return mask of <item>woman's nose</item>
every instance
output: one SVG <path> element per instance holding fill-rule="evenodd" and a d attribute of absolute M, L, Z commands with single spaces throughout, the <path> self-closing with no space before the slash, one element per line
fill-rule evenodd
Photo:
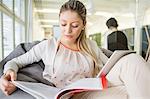
<path fill-rule="evenodd" d="M 66 32 L 69 33 L 73 32 L 72 31 L 71 26 L 69 24 L 66 28 Z"/>

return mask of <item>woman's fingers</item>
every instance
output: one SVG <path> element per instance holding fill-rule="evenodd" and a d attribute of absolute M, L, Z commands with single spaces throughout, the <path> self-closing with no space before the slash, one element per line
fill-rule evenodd
<path fill-rule="evenodd" d="M 5 78 L 3 78 L 2 83 L 3 86 L 5 87 L 9 87 L 10 85 L 8 84 L 10 84 L 8 80 Z"/>
<path fill-rule="evenodd" d="M 6 83 L 3 83 L 3 85 L 1 86 L 1 88 L 5 95 L 8 95 L 14 92 L 16 90 L 16 86 L 14 85 L 11 82 L 8 81 L 2 81 Z M 7 84 L 6 84 L 7 83 Z"/>
<path fill-rule="evenodd" d="M 10 95 L 11 94 L 16 90 L 16 86 L 10 86 L 12 87 L 8 87 L 4 92 L 6 95 Z"/>
<path fill-rule="evenodd" d="M 2 91 L 5 95 L 8 95 L 9 85 L 8 81 L 3 78 L 5 77 L 1 77 L 0 87 Z"/>
<path fill-rule="evenodd" d="M 7 71 L 4 77 L 8 79 L 9 80 L 14 81 L 12 80 L 16 80 L 17 76 L 16 72 L 14 72 L 14 71 L 10 69 L 10 70 Z"/>
<path fill-rule="evenodd" d="M 16 86 L 10 81 L 16 80 L 17 77 L 15 72 L 12 70 L 8 70 L 5 75 L 2 76 L 0 80 L 1 82 L 0 83 L 0 87 L 3 92 L 5 95 L 9 95 L 15 91 L 16 90 Z"/>
<path fill-rule="evenodd" d="M 14 72 L 12 72 L 10 73 L 11 79 L 9 80 L 13 81 L 16 80 L 17 76 L 18 75 Z"/>

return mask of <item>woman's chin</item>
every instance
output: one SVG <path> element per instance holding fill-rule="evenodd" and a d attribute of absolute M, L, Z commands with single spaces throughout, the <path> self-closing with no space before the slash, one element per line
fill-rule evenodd
<path fill-rule="evenodd" d="M 70 38 L 65 38 L 65 41 L 68 42 L 74 42 L 74 39 Z"/>
<path fill-rule="evenodd" d="M 72 41 L 73 39 L 73 37 L 66 37 L 64 38 L 68 41 Z"/>

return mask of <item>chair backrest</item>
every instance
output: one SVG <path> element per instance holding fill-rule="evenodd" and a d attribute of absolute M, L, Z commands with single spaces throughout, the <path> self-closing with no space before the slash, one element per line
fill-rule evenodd
<path fill-rule="evenodd" d="M 119 50 L 128 50 L 128 41 L 126 35 L 121 31 L 114 31 L 116 32 L 112 32 L 112 33 L 108 35 L 107 39 L 108 43 L 108 49 L 112 51 Z"/>
<path fill-rule="evenodd" d="M 100 48 L 105 55 L 109 58 L 113 53 L 113 52 L 104 48 Z"/>

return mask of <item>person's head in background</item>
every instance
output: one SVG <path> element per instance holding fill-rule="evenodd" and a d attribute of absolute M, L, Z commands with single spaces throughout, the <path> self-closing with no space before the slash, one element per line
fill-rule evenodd
<path fill-rule="evenodd" d="M 118 23 L 116 19 L 115 18 L 111 18 L 107 20 L 106 25 L 108 28 L 109 29 L 115 31 L 117 31 Z"/>
<path fill-rule="evenodd" d="M 61 35 L 60 39 L 61 43 L 65 44 L 72 47 L 73 48 L 75 48 L 85 53 L 91 57 L 95 63 L 96 65 L 97 63 L 97 58 L 95 53 L 88 45 L 86 35 L 85 29 L 86 25 L 86 16 L 87 12 L 86 8 L 83 3 L 77 0 L 70 0 L 68 1 L 62 5 L 60 10 L 59 17 L 61 31 Z"/>

